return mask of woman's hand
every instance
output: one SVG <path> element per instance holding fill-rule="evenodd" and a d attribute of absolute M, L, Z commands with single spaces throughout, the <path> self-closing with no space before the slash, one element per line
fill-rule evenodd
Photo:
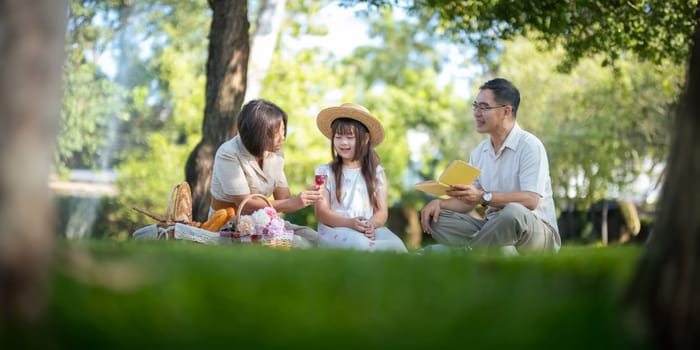
<path fill-rule="evenodd" d="M 297 196 L 297 199 L 300 205 L 300 209 L 316 203 L 323 198 L 322 195 L 321 190 L 313 189 L 309 189 L 299 193 Z"/>

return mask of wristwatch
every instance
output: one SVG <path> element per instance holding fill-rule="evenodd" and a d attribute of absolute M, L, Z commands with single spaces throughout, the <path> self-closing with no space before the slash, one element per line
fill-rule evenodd
<path fill-rule="evenodd" d="M 485 206 L 489 204 L 492 199 L 492 193 L 490 192 L 484 192 L 481 197 L 482 201 L 482 203 L 481 204 Z"/>

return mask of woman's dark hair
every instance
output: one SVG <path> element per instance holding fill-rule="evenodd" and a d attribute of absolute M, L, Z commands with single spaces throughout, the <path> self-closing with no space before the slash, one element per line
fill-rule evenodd
<path fill-rule="evenodd" d="M 239 114 L 237 122 L 238 132 L 241 138 L 242 143 L 251 154 L 256 157 L 263 157 L 265 151 L 268 151 L 274 143 L 274 139 L 280 127 L 280 123 L 284 123 L 284 132 L 286 137 L 288 116 L 280 107 L 269 101 L 262 99 L 252 100 L 245 104 Z"/>
<path fill-rule="evenodd" d="M 340 202 L 342 182 L 342 157 L 336 151 L 334 145 L 334 135 L 355 135 L 356 142 L 354 160 L 360 160 L 361 164 L 361 172 L 366 184 L 371 206 L 377 211 L 378 205 L 376 194 L 376 169 L 381 160 L 369 141 L 369 131 L 365 125 L 356 120 L 348 118 L 339 118 L 331 123 L 332 130 L 331 149 L 333 160 L 330 165 L 335 175 L 336 189 L 336 199 Z"/>
<path fill-rule="evenodd" d="M 480 88 L 480 90 L 488 89 L 493 91 L 495 101 L 501 104 L 507 104 L 512 106 L 513 116 L 516 119 L 520 101 L 520 93 L 516 86 L 506 79 L 501 78 L 497 78 L 484 83 Z"/>

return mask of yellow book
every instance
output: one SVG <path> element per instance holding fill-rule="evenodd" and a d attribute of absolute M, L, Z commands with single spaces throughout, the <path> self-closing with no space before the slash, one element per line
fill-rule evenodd
<path fill-rule="evenodd" d="M 461 160 L 453 160 L 450 164 L 439 177 L 438 180 L 430 180 L 419 182 L 414 185 L 415 188 L 424 192 L 438 196 L 445 196 L 447 191 L 451 189 L 454 184 L 472 184 L 474 180 L 479 176 L 480 170 L 470 165 L 466 162 Z"/>

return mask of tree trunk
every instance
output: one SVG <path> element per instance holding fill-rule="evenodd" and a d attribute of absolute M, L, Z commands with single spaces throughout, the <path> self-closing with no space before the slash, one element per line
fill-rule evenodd
<path fill-rule="evenodd" d="M 661 198 L 657 210 L 657 217 L 653 232 L 647 245 L 646 253 L 639 265 L 628 291 L 628 301 L 636 313 L 648 321 L 646 330 L 652 337 L 653 344 L 658 348 L 669 349 L 700 349 L 700 186 L 696 182 L 700 175 L 700 82 L 700 27 L 697 27 L 694 34 L 684 92 L 680 99 L 673 131 L 673 136 Z"/>
<path fill-rule="evenodd" d="M 44 294 L 47 286 L 50 258 L 54 235 L 54 205 L 49 195 L 48 181 L 49 167 L 52 162 L 61 96 L 61 66 L 64 60 L 64 45 L 67 26 L 68 2 L 56 0 L 0 0 L 0 169 L 0 269 L 0 323 L 7 320 L 25 322 L 39 320 L 44 306 Z"/>
<path fill-rule="evenodd" d="M 405 243 L 408 248 L 415 249 L 420 248 L 422 243 L 422 238 L 423 232 L 420 223 L 420 215 L 419 211 L 411 207 L 405 207 L 401 209 L 406 220 L 406 226 L 404 230 L 406 233 Z"/>
<path fill-rule="evenodd" d="M 260 13 L 256 22 L 256 28 L 251 41 L 251 52 L 248 69 L 248 80 L 245 97 L 245 101 L 260 98 L 260 94 L 263 84 L 271 63 L 285 11 L 286 0 L 266 0 L 261 7 Z"/>
<path fill-rule="evenodd" d="M 205 221 L 209 209 L 211 176 L 215 152 L 221 144 L 236 134 L 236 117 L 241 107 L 245 95 L 249 52 L 249 23 L 247 17 L 247 1 L 237 0 L 208 0 L 213 12 L 209 40 L 209 54 L 207 64 L 206 104 L 202 128 L 202 138 L 188 158 L 185 169 L 186 180 L 192 189 L 193 209 L 193 220 Z"/>

